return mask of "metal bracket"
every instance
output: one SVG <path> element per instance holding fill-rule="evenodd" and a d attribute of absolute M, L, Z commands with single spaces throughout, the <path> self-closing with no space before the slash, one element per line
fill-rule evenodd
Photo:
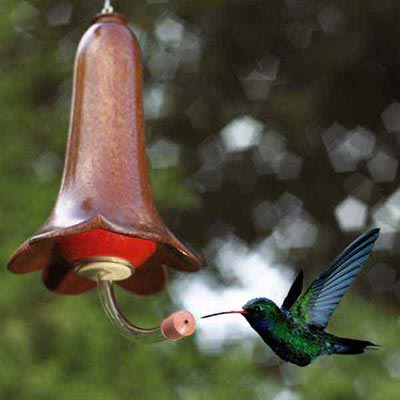
<path fill-rule="evenodd" d="M 75 271 L 78 275 L 91 280 L 96 281 L 100 280 L 105 281 L 118 281 L 128 279 L 134 272 L 134 268 L 127 260 L 120 258 L 108 256 L 101 257 L 92 257 L 87 259 L 81 260 L 76 264 Z"/>

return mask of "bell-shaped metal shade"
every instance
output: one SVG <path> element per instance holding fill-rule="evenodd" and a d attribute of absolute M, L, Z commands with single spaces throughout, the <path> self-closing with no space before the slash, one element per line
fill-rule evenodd
<path fill-rule="evenodd" d="M 136 271 L 130 278 L 119 283 L 126 289 L 142 295 L 155 293 L 163 288 L 166 277 L 165 266 L 188 271 L 198 270 L 200 263 L 199 258 L 177 239 L 164 224 L 157 213 L 148 174 L 142 100 L 142 70 L 140 50 L 135 37 L 126 25 L 127 21 L 120 13 L 98 15 L 80 42 L 75 63 L 73 96 L 69 136 L 61 188 L 54 208 L 44 225 L 14 253 L 7 266 L 12 273 L 25 273 L 43 269 L 43 281 L 51 290 L 66 294 L 78 294 L 94 287 L 96 283 L 77 275 L 74 271 L 74 243 L 81 243 L 82 251 L 87 253 L 88 246 L 96 247 L 94 256 L 122 256 L 115 248 L 120 240 L 123 253 L 132 249 L 132 253 L 143 251 L 132 263 Z"/>

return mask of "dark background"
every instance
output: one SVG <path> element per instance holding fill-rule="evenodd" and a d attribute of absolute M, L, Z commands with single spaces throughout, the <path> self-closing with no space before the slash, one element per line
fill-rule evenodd
<path fill-rule="evenodd" d="M 193 275 L 172 273 L 168 291 L 152 298 L 139 298 L 120 291 L 119 296 L 129 319 L 150 327 L 175 308 L 185 306 L 197 315 L 237 307 L 254 294 L 282 300 L 294 273 L 303 267 L 308 282 L 357 235 L 371 226 L 381 227 L 381 236 L 373 254 L 333 319 L 329 330 L 345 336 L 371 340 L 383 345 L 383 349 L 352 357 L 323 357 L 304 369 L 282 363 L 240 319 L 229 317 L 200 324 L 197 337 L 147 348 L 127 342 L 114 331 L 102 313 L 95 291 L 79 297 L 56 296 L 45 289 L 38 274 L 20 277 L 11 275 L 4 269 L 9 255 L 45 220 L 58 192 L 68 127 L 73 60 L 77 45 L 95 13 L 101 10 L 101 1 L 0 1 L 0 256 L 3 267 L 0 277 L 0 398 L 5 399 L 215 399 L 397 399 L 400 393 L 399 279 L 400 199 L 398 164 L 400 133 L 400 3 L 396 0 L 345 0 L 341 1 L 279 0 L 113 1 L 115 9 L 126 14 L 142 47 L 145 69 L 145 106 L 152 180 L 159 211 L 173 232 L 206 256 L 206 271 Z"/>

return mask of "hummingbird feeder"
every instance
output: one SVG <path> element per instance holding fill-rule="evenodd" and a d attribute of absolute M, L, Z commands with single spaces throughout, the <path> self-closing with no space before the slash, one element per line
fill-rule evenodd
<path fill-rule="evenodd" d="M 142 66 L 140 50 L 135 36 L 127 26 L 127 19 L 121 14 L 114 12 L 108 1 L 102 13 L 94 17 L 92 26 L 86 31 L 79 44 L 75 62 L 70 127 L 62 182 L 56 203 L 46 222 L 36 233 L 18 248 L 9 261 L 8 267 L 11 272 L 20 274 L 41 270 L 44 283 L 50 290 L 62 294 L 80 294 L 93 288 L 97 285 L 104 310 L 115 326 L 126 336 L 146 342 L 168 339 L 175 340 L 193 333 L 196 324 L 193 316 L 187 311 L 176 312 L 164 320 L 159 327 L 148 329 L 139 328 L 126 320 L 119 308 L 114 295 L 113 284 L 117 283 L 125 289 L 138 295 L 152 295 L 162 290 L 166 282 L 166 266 L 185 271 L 197 271 L 201 261 L 168 230 L 158 214 L 154 201 L 148 173 L 142 99 Z"/>

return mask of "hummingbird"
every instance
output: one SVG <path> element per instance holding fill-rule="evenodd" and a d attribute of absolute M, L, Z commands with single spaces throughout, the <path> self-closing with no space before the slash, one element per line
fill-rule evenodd
<path fill-rule="evenodd" d="M 341 354 L 345 355 L 360 354 L 370 347 L 380 347 L 368 341 L 344 338 L 328 333 L 325 329 L 331 316 L 349 287 L 353 282 L 368 258 L 379 235 L 379 229 L 371 229 L 360 236 L 347 247 L 319 276 L 303 294 L 303 270 L 298 273 L 280 309 L 273 301 L 266 298 L 255 298 L 249 301 L 238 311 L 228 311 L 207 315 L 201 318 L 207 318 L 224 314 L 241 314 L 264 341 L 282 360 L 304 367 L 308 365 L 319 356 L 324 355 Z"/>

